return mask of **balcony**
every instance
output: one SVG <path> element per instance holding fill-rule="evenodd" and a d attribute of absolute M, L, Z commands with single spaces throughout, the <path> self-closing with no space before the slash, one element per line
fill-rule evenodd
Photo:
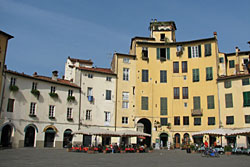
<path fill-rule="evenodd" d="M 202 116 L 203 114 L 203 109 L 191 109 L 191 115 L 194 116 Z"/>

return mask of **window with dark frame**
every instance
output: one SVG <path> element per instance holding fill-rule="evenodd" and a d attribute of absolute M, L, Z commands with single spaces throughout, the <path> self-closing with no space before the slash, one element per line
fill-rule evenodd
<path fill-rule="evenodd" d="M 226 108 L 232 108 L 233 106 L 233 98 L 231 93 L 229 94 L 225 94 L 225 100 Z"/>
<path fill-rule="evenodd" d="M 250 115 L 245 115 L 245 122 L 246 124 L 250 124 Z"/>
<path fill-rule="evenodd" d="M 29 115 L 33 116 L 36 115 L 36 103 L 32 102 L 31 101 L 30 107 L 30 111 Z"/>
<path fill-rule="evenodd" d="M 10 98 L 8 99 L 7 112 L 13 112 L 14 110 L 14 102 L 15 100 Z"/>
<path fill-rule="evenodd" d="M 250 81 L 249 83 L 250 79 L 249 78 L 246 78 L 242 79 L 242 84 L 243 86 L 248 85 L 250 85 Z"/>
<path fill-rule="evenodd" d="M 148 70 L 142 70 L 142 82 L 148 82 L 148 76 L 149 78 L 148 71 Z"/>
<path fill-rule="evenodd" d="M 173 62 L 173 73 L 179 73 L 179 62 Z"/>
<path fill-rule="evenodd" d="M 187 61 L 182 61 L 182 73 L 187 73 L 188 72 L 187 67 Z"/>
<path fill-rule="evenodd" d="M 234 60 L 230 60 L 229 63 L 229 68 L 235 68 L 235 61 Z"/>
<path fill-rule="evenodd" d="M 160 70 L 160 83 L 167 83 L 167 71 L 165 70 Z"/>
<path fill-rule="evenodd" d="M 189 125 L 189 117 L 188 116 L 184 116 L 183 119 L 183 125 Z"/>
<path fill-rule="evenodd" d="M 206 70 L 206 81 L 214 80 L 213 79 L 213 68 L 211 67 L 207 67 Z"/>
<path fill-rule="evenodd" d="M 183 97 L 181 98 L 185 99 L 188 99 L 188 87 L 183 87 L 182 89 Z"/>
<path fill-rule="evenodd" d="M 224 81 L 224 88 L 231 88 L 231 81 Z"/>
<path fill-rule="evenodd" d="M 128 117 L 122 117 L 122 124 L 128 124 Z"/>
<path fill-rule="evenodd" d="M 214 103 L 214 96 L 212 95 L 208 96 L 207 97 L 207 109 L 214 109 L 215 108 Z"/>
<path fill-rule="evenodd" d="M 106 90 L 106 100 L 111 100 L 111 90 Z"/>
<path fill-rule="evenodd" d="M 179 116 L 175 116 L 174 119 L 174 125 L 176 126 L 180 125 L 180 117 Z"/>
<path fill-rule="evenodd" d="M 234 123 L 234 116 L 226 116 L 226 124 L 229 125 L 233 125 Z"/>
<path fill-rule="evenodd" d="M 148 110 L 148 97 L 142 96 L 141 99 L 141 110 Z"/>
<path fill-rule="evenodd" d="M 215 117 L 208 117 L 208 125 L 215 125 Z"/>
<path fill-rule="evenodd" d="M 193 82 L 199 82 L 200 78 L 199 80 L 199 69 L 193 69 Z"/>
<path fill-rule="evenodd" d="M 180 92 L 179 87 L 174 87 L 174 99 L 180 99 Z"/>
<path fill-rule="evenodd" d="M 194 126 L 200 126 L 201 124 L 201 118 L 194 118 Z"/>
<path fill-rule="evenodd" d="M 250 91 L 246 92 L 243 92 L 243 106 L 246 107 L 250 107 Z"/>
<path fill-rule="evenodd" d="M 85 120 L 91 120 L 91 110 L 86 110 L 85 116 Z"/>
<path fill-rule="evenodd" d="M 168 118 L 160 118 L 161 127 L 162 126 L 167 126 L 168 124 Z"/>
<path fill-rule="evenodd" d="M 160 35 L 160 40 L 163 41 L 165 40 L 165 35 L 166 34 L 162 33 Z"/>
<path fill-rule="evenodd" d="M 193 106 L 195 110 L 201 109 L 200 108 L 200 96 L 194 96 L 193 99 Z"/>
<path fill-rule="evenodd" d="M 160 100 L 160 114 L 163 115 L 167 115 L 168 114 L 167 105 L 167 97 L 161 97 Z"/>

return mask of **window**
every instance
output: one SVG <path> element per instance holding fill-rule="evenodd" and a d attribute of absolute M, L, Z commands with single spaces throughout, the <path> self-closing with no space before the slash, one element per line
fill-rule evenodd
<path fill-rule="evenodd" d="M 175 116 L 174 119 L 174 125 L 180 125 L 180 117 L 179 116 Z"/>
<path fill-rule="evenodd" d="M 193 69 L 193 82 L 199 82 L 199 69 Z"/>
<path fill-rule="evenodd" d="M 107 122 L 110 122 L 110 112 L 105 112 L 107 111 L 104 112 L 105 116 L 105 120 L 103 121 Z"/>
<path fill-rule="evenodd" d="M 242 60 L 244 65 L 246 65 L 248 62 L 248 58 L 246 58 Z"/>
<path fill-rule="evenodd" d="M 148 70 L 142 70 L 142 82 L 148 82 Z"/>
<path fill-rule="evenodd" d="M 212 80 L 213 80 L 213 68 L 211 67 L 207 67 L 206 70 L 206 79 L 207 81 Z"/>
<path fill-rule="evenodd" d="M 123 79 L 124 81 L 128 81 L 129 79 L 129 68 L 123 68 Z"/>
<path fill-rule="evenodd" d="M 144 60 L 148 60 L 148 48 L 146 47 L 142 47 L 142 59 Z"/>
<path fill-rule="evenodd" d="M 219 58 L 219 63 L 224 63 L 224 58 L 222 57 Z"/>
<path fill-rule="evenodd" d="M 122 117 L 122 124 L 128 124 L 128 117 Z"/>
<path fill-rule="evenodd" d="M 249 107 L 250 105 L 250 91 L 246 92 L 243 92 L 243 106 L 245 107 Z"/>
<path fill-rule="evenodd" d="M 201 124 L 201 118 L 194 118 L 194 126 L 200 126 Z"/>
<path fill-rule="evenodd" d="M 87 89 L 87 96 L 93 96 L 93 88 L 89 87 Z"/>
<path fill-rule="evenodd" d="M 161 33 L 163 34 L 160 34 L 160 40 L 163 41 L 165 40 L 165 34 Z"/>
<path fill-rule="evenodd" d="M 129 108 L 129 92 L 123 92 L 122 95 L 122 101 L 123 99 L 122 104 L 122 108 Z"/>
<path fill-rule="evenodd" d="M 215 108 L 214 103 L 214 97 L 212 94 L 211 96 L 207 96 L 207 108 L 210 109 L 214 109 Z"/>
<path fill-rule="evenodd" d="M 91 110 L 86 110 L 85 119 L 86 120 L 91 120 Z"/>
<path fill-rule="evenodd" d="M 201 45 L 196 46 L 188 47 L 188 58 L 196 58 L 201 57 Z"/>
<path fill-rule="evenodd" d="M 74 96 L 73 95 L 73 90 L 68 90 L 68 97 Z"/>
<path fill-rule="evenodd" d="M 182 90 L 183 95 L 183 99 L 188 99 L 188 87 L 183 87 Z"/>
<path fill-rule="evenodd" d="M 243 87 L 245 85 L 250 85 L 249 78 L 244 78 L 246 79 L 242 79 L 242 83 Z"/>
<path fill-rule="evenodd" d="M 233 125 L 234 123 L 234 116 L 226 116 L 226 124 L 229 125 Z"/>
<path fill-rule="evenodd" d="M 37 83 L 36 82 L 32 82 L 32 90 L 37 90 Z"/>
<path fill-rule="evenodd" d="M 187 71 L 187 61 L 182 61 L 182 73 L 187 73 L 188 69 Z"/>
<path fill-rule="evenodd" d="M 245 123 L 248 124 L 250 123 L 250 115 L 245 115 Z"/>
<path fill-rule="evenodd" d="M 51 86 L 51 89 L 50 93 L 55 93 L 56 89 L 56 87 L 55 86 Z"/>
<path fill-rule="evenodd" d="M 15 86 L 16 84 L 16 78 L 12 77 L 11 76 L 10 86 Z"/>
<path fill-rule="evenodd" d="M 233 101 L 232 94 L 225 94 L 225 98 L 226 108 L 232 108 L 233 106 Z"/>
<path fill-rule="evenodd" d="M 111 81 L 112 77 L 106 77 L 106 81 Z"/>
<path fill-rule="evenodd" d="M 179 87 L 174 87 L 174 99 L 179 99 L 180 98 L 179 95 L 180 94 Z"/>
<path fill-rule="evenodd" d="M 205 44 L 205 56 L 211 56 L 211 44 Z"/>
<path fill-rule="evenodd" d="M 231 81 L 225 81 L 224 84 L 224 88 L 231 88 Z"/>
<path fill-rule="evenodd" d="M 160 118 L 161 127 L 162 126 L 167 126 L 168 124 L 168 118 Z"/>
<path fill-rule="evenodd" d="M 72 115 L 72 108 L 67 108 L 67 119 L 72 119 L 73 118 Z"/>
<path fill-rule="evenodd" d="M 106 90 L 106 100 L 111 100 L 111 90 Z"/>
<path fill-rule="evenodd" d="M 128 58 L 123 58 L 123 63 L 129 63 L 130 61 L 130 59 Z"/>
<path fill-rule="evenodd" d="M 183 119 L 183 125 L 189 125 L 189 117 L 188 116 L 184 116 Z"/>
<path fill-rule="evenodd" d="M 235 61 L 234 60 L 230 60 L 229 63 L 229 68 L 234 68 L 235 66 Z"/>
<path fill-rule="evenodd" d="M 194 98 L 193 96 L 193 101 L 194 109 L 197 110 L 195 109 L 200 109 L 200 96 L 195 96 Z"/>
<path fill-rule="evenodd" d="M 49 118 L 55 118 L 55 106 L 54 105 L 50 105 L 49 108 Z"/>
<path fill-rule="evenodd" d="M 142 95 L 141 100 L 141 110 L 148 110 L 148 97 L 143 97 Z"/>
<path fill-rule="evenodd" d="M 16 100 L 12 99 L 9 98 L 8 100 L 7 111 L 8 112 L 13 112 L 14 110 L 14 101 Z"/>
<path fill-rule="evenodd" d="M 31 101 L 30 107 L 30 111 L 29 115 L 33 116 L 36 115 L 36 103 L 32 102 Z"/>
<path fill-rule="evenodd" d="M 179 73 L 179 62 L 173 62 L 173 73 Z"/>
<path fill-rule="evenodd" d="M 160 110 L 161 115 L 167 115 L 168 114 L 167 107 L 167 98 L 165 97 L 161 97 L 160 100 L 160 108 L 161 112 Z"/>
<path fill-rule="evenodd" d="M 208 117 L 208 125 L 215 125 L 215 117 Z"/>
<path fill-rule="evenodd" d="M 167 83 L 167 71 L 165 70 L 160 70 L 160 83 Z"/>
<path fill-rule="evenodd" d="M 93 78 L 93 74 L 88 74 L 88 78 Z"/>
<path fill-rule="evenodd" d="M 160 59 L 161 61 L 165 61 L 167 60 L 165 59 L 170 60 L 170 48 L 157 48 L 157 59 L 159 60 Z"/>

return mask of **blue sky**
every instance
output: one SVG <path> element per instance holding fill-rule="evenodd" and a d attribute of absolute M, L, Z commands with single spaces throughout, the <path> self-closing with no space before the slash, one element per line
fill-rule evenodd
<path fill-rule="evenodd" d="M 147 37 L 151 34 L 148 29 L 150 20 L 155 18 L 159 21 L 175 21 L 177 28 L 176 35 L 177 41 L 185 41 L 212 37 L 215 30 L 218 34 L 219 48 L 221 52 L 235 52 L 235 46 L 239 47 L 241 51 L 250 50 L 247 41 L 250 41 L 250 16 L 249 12 L 250 0 L 241 0 L 237 1 L 227 0 L 191 0 L 127 0 L 39 0 L 0 0 L 0 29 L 16 37 L 10 40 L 7 55 L 6 62 L 8 69 L 28 74 L 32 74 L 36 71 L 41 75 L 51 76 L 51 71 L 58 70 L 60 75 L 64 75 L 64 66 L 68 56 L 81 59 L 92 59 L 95 66 L 109 68 L 111 61 L 114 52 L 129 53 L 130 41 L 134 36 L 143 36 Z"/>

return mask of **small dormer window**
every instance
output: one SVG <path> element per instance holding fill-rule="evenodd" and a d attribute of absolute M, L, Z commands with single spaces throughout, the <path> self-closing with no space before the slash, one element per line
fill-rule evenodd
<path fill-rule="evenodd" d="M 160 40 L 163 41 L 165 40 L 165 34 L 163 33 L 161 34 L 160 35 Z"/>

